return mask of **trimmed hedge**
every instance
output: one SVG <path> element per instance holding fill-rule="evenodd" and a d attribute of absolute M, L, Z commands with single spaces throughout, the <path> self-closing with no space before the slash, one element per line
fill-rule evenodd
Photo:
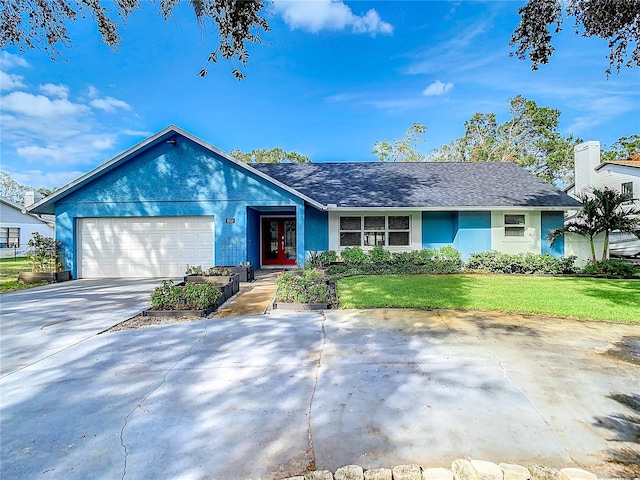
<path fill-rule="evenodd" d="M 466 270 L 493 273 L 516 274 L 571 274 L 576 272 L 575 262 L 577 257 L 573 256 L 565 257 L 553 257 L 547 254 L 536 254 L 530 253 L 510 254 L 492 251 L 471 254 L 470 258 L 466 263 Z"/>

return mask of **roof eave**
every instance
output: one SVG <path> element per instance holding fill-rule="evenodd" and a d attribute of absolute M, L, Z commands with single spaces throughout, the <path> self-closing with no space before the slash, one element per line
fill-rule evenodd
<path fill-rule="evenodd" d="M 325 208 L 329 211 L 497 211 L 520 211 L 524 210 L 539 211 L 543 210 L 548 211 L 565 211 L 580 208 L 580 205 L 546 206 L 414 206 L 392 207 L 382 207 L 344 206 L 330 205 Z"/>

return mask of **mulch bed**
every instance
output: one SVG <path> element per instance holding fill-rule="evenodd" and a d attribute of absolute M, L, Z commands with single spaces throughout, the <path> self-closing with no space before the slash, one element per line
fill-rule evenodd
<path fill-rule="evenodd" d="M 171 325 L 171 324 L 191 322 L 208 318 L 213 318 L 217 312 L 215 311 L 206 317 L 193 316 L 187 317 L 156 317 L 139 315 L 113 326 L 101 333 L 111 333 L 126 330 Z"/>

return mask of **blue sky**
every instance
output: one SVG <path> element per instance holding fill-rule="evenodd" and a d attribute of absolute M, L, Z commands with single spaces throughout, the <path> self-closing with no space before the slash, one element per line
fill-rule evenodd
<path fill-rule="evenodd" d="M 205 80 L 196 75 L 216 45 L 216 35 L 201 30 L 185 2 L 167 23 L 158 14 L 156 5 L 148 5 L 133 14 L 120 30 L 122 41 L 117 53 L 102 44 L 92 21 L 80 21 L 70 26 L 73 48 L 61 50 L 61 59 L 52 62 L 45 52 L 9 49 L 0 53 L 1 120 L 1 167 L 20 182 L 36 187 L 59 187 L 173 123 L 224 150 L 280 147 L 310 156 L 313 161 L 373 161 L 372 146 L 375 141 L 399 138 L 416 121 L 429 127 L 420 150 L 426 153 L 463 135 L 464 123 L 476 112 L 494 112 L 502 122 L 507 119 L 508 99 L 520 94 L 538 104 L 561 109 L 560 131 L 609 145 L 621 137 L 640 132 L 640 69 L 625 69 L 607 79 L 607 42 L 575 36 L 569 23 L 554 41 L 555 51 L 550 63 L 533 72 L 528 62 L 509 57 L 509 39 L 518 22 L 517 8 L 525 2 L 419 1 L 277 1 L 269 7 L 271 31 L 262 36 L 270 45 L 251 45 L 245 80 L 238 82 L 231 76 L 232 64 L 225 61 L 212 65 Z"/>

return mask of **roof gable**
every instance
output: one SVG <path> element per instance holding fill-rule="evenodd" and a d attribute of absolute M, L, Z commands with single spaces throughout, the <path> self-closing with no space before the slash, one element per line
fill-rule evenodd
<path fill-rule="evenodd" d="M 168 150 L 178 145 L 178 142 L 191 142 L 201 150 L 210 154 L 223 161 L 228 162 L 237 169 L 243 171 L 261 179 L 293 195 L 320 207 L 315 201 L 274 179 L 244 163 L 240 162 L 224 152 L 181 129 L 173 125 L 166 128 L 129 149 L 61 188 L 48 197 L 31 206 L 28 210 L 38 213 L 55 213 L 55 203 L 63 202 L 71 198 L 78 198 L 82 196 L 81 191 L 91 184 L 95 186 L 99 184 L 102 178 L 117 169 L 121 169 L 126 164 L 144 156 L 147 152 L 161 148 Z M 131 182 L 126 186 L 131 189 Z"/>

